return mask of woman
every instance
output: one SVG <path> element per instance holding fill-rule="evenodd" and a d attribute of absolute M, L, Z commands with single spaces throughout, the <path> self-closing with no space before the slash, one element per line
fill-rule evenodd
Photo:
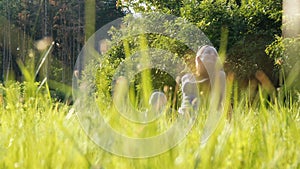
<path fill-rule="evenodd" d="M 196 74 L 187 74 L 181 77 L 183 98 L 181 106 L 178 113 L 184 114 L 191 111 L 191 109 L 195 110 L 199 108 L 200 100 L 202 104 L 207 104 L 214 109 L 217 110 L 221 109 L 224 101 L 225 95 L 225 88 L 226 76 L 224 71 L 219 60 L 218 54 L 215 48 L 211 46 L 206 45 L 201 47 L 198 51 L 196 55 L 195 61 L 196 65 Z M 210 102 L 207 102 L 208 98 L 210 98 Z"/>

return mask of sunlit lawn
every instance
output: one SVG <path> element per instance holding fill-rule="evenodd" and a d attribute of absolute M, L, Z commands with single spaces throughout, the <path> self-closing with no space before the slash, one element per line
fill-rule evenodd
<path fill-rule="evenodd" d="M 205 112 L 199 112 L 198 120 L 189 134 L 179 145 L 167 152 L 154 157 L 141 159 L 134 159 L 117 156 L 101 149 L 89 139 L 82 129 L 75 114 L 73 115 L 68 114 L 71 107 L 53 100 L 42 90 L 36 92 L 36 88 L 29 84 L 12 83 L 1 86 L 0 127 L 0 168 L 105 168 L 109 169 L 116 168 L 132 169 L 149 168 L 266 168 L 300 168 L 300 104 L 295 99 L 292 104 L 286 104 L 282 101 L 276 100 L 271 103 L 265 102 L 263 98 L 258 99 L 254 106 L 248 106 L 246 97 L 239 98 L 237 104 L 233 106 L 232 118 L 230 122 L 224 114 L 217 129 L 206 144 L 200 145 L 200 139 L 204 118 Z"/>

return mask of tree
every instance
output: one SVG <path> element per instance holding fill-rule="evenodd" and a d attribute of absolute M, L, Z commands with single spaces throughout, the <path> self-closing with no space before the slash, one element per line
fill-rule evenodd
<path fill-rule="evenodd" d="M 71 80 L 73 67 L 75 64 L 77 56 L 85 42 L 84 34 L 85 28 L 84 22 L 85 20 L 85 1 L 81 0 L 64 1 L 52 0 L 35 0 L 13 1 L 5 0 L 0 2 L 0 11 L 2 23 L 8 23 L 0 26 L 1 33 L 0 37 L 1 41 L 1 58 L 3 69 L 1 69 L 1 76 L 5 73 L 3 70 L 7 70 L 7 66 L 13 65 L 14 71 L 20 76 L 20 71 L 16 63 L 16 60 L 20 59 L 24 62 L 28 57 L 30 49 L 36 50 L 34 46 L 34 42 L 38 42 L 46 37 L 50 37 L 47 39 L 55 42 L 51 58 L 49 61 L 53 63 L 49 69 L 49 78 L 60 82 L 69 83 Z M 94 6 L 96 19 L 94 25 L 94 30 L 96 30 L 108 22 L 124 15 L 124 12 L 116 6 L 116 1 L 112 0 L 101 0 L 96 2 Z M 41 54 L 36 53 L 36 62 L 38 62 Z M 8 41 L 11 41 L 10 45 L 8 45 Z M 18 48 L 18 54 L 16 50 L 14 50 Z M 32 43 L 27 43 L 28 40 Z M 8 59 L 11 62 L 8 64 Z"/>
<path fill-rule="evenodd" d="M 272 80 L 274 84 L 277 84 L 276 68 L 274 65 L 274 60 L 269 58 L 264 51 L 266 46 L 274 41 L 276 35 L 281 36 L 281 30 L 282 6 L 282 0 L 261 0 L 245 0 L 241 1 L 225 0 L 193 0 L 171 1 L 126 1 L 126 5 L 131 7 L 136 12 L 143 12 L 158 11 L 173 14 L 187 19 L 199 27 L 209 38 L 215 47 L 219 49 L 219 53 L 227 53 L 225 64 L 227 71 L 233 71 L 238 79 L 244 80 L 255 76 L 255 72 L 258 70 L 264 70 Z M 250 65 L 247 67 L 244 65 Z"/>

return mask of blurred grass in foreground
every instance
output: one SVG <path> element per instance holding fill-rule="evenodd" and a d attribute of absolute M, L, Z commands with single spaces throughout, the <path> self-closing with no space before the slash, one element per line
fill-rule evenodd
<path fill-rule="evenodd" d="M 31 91 L 39 85 L 30 83 L 6 83 L 5 86 L 0 85 L 0 168 L 115 168 L 231 168 L 299 168 L 300 164 L 300 151 L 298 151 L 300 146 L 300 101 L 294 100 L 288 104 L 276 99 L 273 103 L 268 103 L 263 96 L 259 97 L 255 106 L 249 106 L 246 94 L 234 102 L 238 103 L 233 108 L 233 113 L 231 122 L 229 123 L 224 115 L 216 131 L 204 146 L 199 144 L 202 129 L 205 118 L 205 112 L 199 112 L 198 120 L 189 134 L 186 139 L 177 146 L 166 153 L 154 157 L 143 159 L 132 159 L 116 156 L 103 150 L 93 143 L 82 130 L 75 115 L 71 115 L 72 108 L 64 104 L 52 102 L 44 91 L 48 90 L 41 90 L 33 95 L 26 97 L 26 92 L 29 87 Z"/>

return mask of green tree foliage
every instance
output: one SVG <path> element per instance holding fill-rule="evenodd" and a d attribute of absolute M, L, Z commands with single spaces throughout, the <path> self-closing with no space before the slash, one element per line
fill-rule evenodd
<path fill-rule="evenodd" d="M 226 70 L 235 72 L 235 73 L 239 79 L 247 79 L 254 76 L 255 71 L 262 69 L 266 72 L 271 79 L 276 83 L 276 75 L 273 74 L 275 68 L 274 66 L 273 60 L 269 58 L 264 51 L 266 47 L 266 45 L 271 44 L 274 39 L 275 35 L 281 36 L 282 0 L 261 0 L 263 1 L 255 0 L 197 0 L 157 1 L 147 0 L 145 1 L 131 1 L 125 2 L 136 12 L 142 12 L 157 11 L 164 12 L 185 18 L 199 27 L 210 39 L 214 46 L 218 48 L 220 53 L 223 50 L 227 51 Z"/>
<path fill-rule="evenodd" d="M 188 39 L 191 38 L 196 38 L 200 36 L 189 35 L 190 32 L 195 32 L 190 24 L 182 25 L 181 23 L 186 21 L 183 19 L 172 20 L 170 17 L 168 22 L 166 16 L 157 14 L 158 15 L 128 15 L 123 19 L 122 24 L 127 25 L 120 28 L 114 28 L 110 29 L 111 41 L 108 42 L 110 47 L 110 49 L 102 56 L 101 65 L 106 65 L 101 67 L 88 65 L 87 74 L 91 73 L 90 72 L 89 68 L 97 69 L 96 84 L 100 84 L 97 87 L 98 90 L 104 89 L 100 93 L 107 93 L 107 89 L 112 90 L 110 81 L 112 81 L 116 72 L 118 77 L 125 75 L 120 73 L 126 73 L 126 67 L 133 73 L 139 72 L 134 75 L 128 75 L 132 78 L 130 79 L 131 86 L 134 86 L 134 90 L 138 95 L 142 88 L 143 74 L 148 72 L 151 78 L 151 88 L 154 90 L 164 90 L 165 86 L 172 90 L 169 94 L 173 95 L 176 84 L 175 79 L 177 75 L 185 69 L 182 62 L 178 63 L 178 60 L 184 56 L 187 56 L 194 60 L 191 56 L 195 55 L 194 51 L 199 47 L 194 44 L 187 44 L 192 47 L 192 49 L 188 47 L 186 43 L 193 41 L 199 44 L 210 44 L 210 42 L 205 39 Z M 135 70 L 130 68 L 140 64 L 141 69 L 148 63 L 139 64 L 139 58 L 146 55 L 150 57 L 149 61 L 151 65 L 155 67 L 150 72 Z M 117 71 L 119 64 L 133 64 L 131 65 L 125 65 L 123 70 L 118 72 Z M 175 34 L 177 30 L 181 30 L 179 34 Z M 172 70 L 173 77 L 169 74 Z M 151 29 L 150 33 L 144 33 Z M 152 23 L 160 23 L 159 25 Z M 142 51 L 150 51 L 145 53 Z M 109 81 L 103 80 L 105 79 L 109 79 Z"/>
<path fill-rule="evenodd" d="M 161 0 L 151 1 L 153 0 L 115 1 L 111 0 L 107 1 L 102 0 L 100 1 L 95 1 L 96 15 L 95 31 L 110 21 L 124 15 L 124 11 L 134 10 L 136 12 L 149 12 L 156 11 L 179 16 L 191 22 L 200 28 L 208 37 L 214 46 L 219 50 L 220 54 L 227 54 L 227 58 L 225 61 L 226 70 L 234 72 L 239 79 L 247 79 L 252 78 L 257 70 L 264 70 L 269 77 L 276 83 L 276 77 L 274 61 L 267 56 L 265 52 L 265 47 L 273 42 L 275 35 L 281 36 L 282 0 L 217 0 L 170 0 L 172 1 Z M 85 4 L 84 0 L 61 1 L 55 0 L 35 1 L 10 1 L 6 0 L 0 2 L 1 9 L 0 12 L 10 24 L 16 27 L 33 41 L 40 39 L 46 36 L 50 36 L 55 43 L 50 61 L 51 67 L 49 76 L 57 81 L 67 83 L 71 81 L 73 67 L 85 40 L 84 34 L 85 28 L 85 20 L 89 16 L 84 16 Z M 156 47 L 171 51 L 177 57 L 185 57 L 186 53 L 189 53 L 186 46 L 170 38 L 154 35 L 146 35 L 150 47 Z M 11 55 L 16 68 L 15 60 L 20 57 L 12 52 L 10 54 L 11 49 L 3 45 L 4 41 L 2 37 L 1 47 L 2 65 L 7 66 L 7 58 Z M 110 53 L 111 58 L 125 58 L 126 50 L 123 44 L 115 46 Z M 23 56 L 29 55 L 29 44 L 21 52 Z M 128 39 L 128 43 L 134 53 L 134 46 L 132 42 L 137 39 Z M 183 26 L 174 24 L 165 26 L 168 28 L 179 28 Z M 6 32 L 7 28 L 5 29 L 1 26 L 2 31 Z M 21 37 L 18 41 L 26 42 Z M 133 28 L 126 31 L 135 31 Z M 191 59 L 192 52 L 188 55 Z M 20 59 L 25 61 L 25 56 Z"/>
<path fill-rule="evenodd" d="M 20 71 L 16 63 L 16 60 L 21 59 L 24 63 L 32 48 L 34 48 L 33 43 L 28 43 L 28 41 L 35 42 L 49 36 L 48 43 L 54 41 L 55 43 L 50 60 L 49 67 L 49 78 L 61 82 L 70 84 L 73 67 L 74 66 L 79 52 L 84 44 L 85 40 L 84 34 L 85 30 L 85 1 L 83 0 L 62 1 L 56 0 L 34 0 L 14 1 L 4 0 L 0 2 L 0 13 L 5 24 L 1 24 L 0 27 L 1 32 L 0 39 L 1 60 L 2 62 L 3 70 L 7 70 L 7 66 L 10 64 L 14 65 L 14 70 L 10 70 L 20 74 Z M 96 21 L 94 30 L 98 29 L 108 22 L 124 15 L 124 13 L 121 9 L 116 7 L 116 1 L 112 0 L 97 0 L 94 6 L 96 13 Z M 18 48 L 20 54 L 18 54 L 14 51 Z M 43 54 L 37 54 L 36 58 Z M 6 72 L 1 71 L 1 75 Z M 1 80 L 6 79 L 1 76 Z M 38 62 L 39 58 L 35 60 Z M 10 42 L 10 45 L 6 45 Z"/>
<path fill-rule="evenodd" d="M 275 63 L 278 68 L 282 68 L 280 80 L 282 84 L 286 82 L 286 88 L 294 88 L 299 89 L 300 84 L 299 83 L 299 72 L 300 72 L 299 68 L 300 48 L 299 49 L 300 43 L 300 39 L 299 37 L 291 38 L 285 38 L 277 36 L 276 35 L 276 39 L 274 42 L 267 46 L 266 51 L 267 54 L 272 57 L 275 61 Z"/>

